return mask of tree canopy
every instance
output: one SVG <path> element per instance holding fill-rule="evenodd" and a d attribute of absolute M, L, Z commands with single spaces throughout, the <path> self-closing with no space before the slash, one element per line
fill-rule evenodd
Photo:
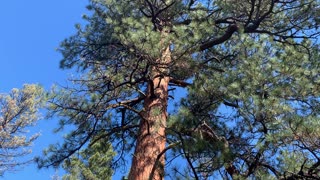
<path fill-rule="evenodd" d="M 11 93 L 7 94 L 0 94 L 0 161 L 0 176 L 2 176 L 5 172 L 14 170 L 18 167 L 27 163 L 31 161 L 21 158 L 31 153 L 31 146 L 34 141 L 40 134 L 35 134 L 28 138 L 27 139 L 28 132 L 27 128 L 34 125 L 39 120 L 39 116 L 38 112 L 39 108 L 43 105 L 44 95 L 43 90 L 40 86 L 36 85 L 24 85 L 22 89 L 12 89 Z"/>
<path fill-rule="evenodd" d="M 320 80 L 318 31 L 320 6 L 318 0 L 250 0 L 246 1 L 224 0 L 189 1 L 159 0 L 116 1 L 112 0 L 91 0 L 88 8 L 93 14 L 83 17 L 88 21 L 86 26 L 76 25 L 77 33 L 62 42 L 60 51 L 63 56 L 60 64 L 61 68 L 76 68 L 81 76 L 72 80 L 73 86 L 53 88 L 50 97 L 50 115 L 61 117 L 60 128 L 70 125 L 74 129 L 66 136 L 63 144 L 49 147 L 44 158 L 37 159 L 40 167 L 57 166 L 71 158 L 79 151 L 90 152 L 104 140 L 107 147 L 110 142 L 117 153 L 112 162 L 115 170 L 127 162 L 127 153 L 133 153 L 129 179 L 162 179 L 166 176 L 201 179 L 219 176 L 226 179 L 249 178 L 287 179 L 294 178 L 319 178 L 320 159 L 319 148 L 319 86 Z M 185 160 L 186 166 L 176 167 L 173 162 L 178 157 Z M 186 93 L 185 97 L 177 99 L 177 95 L 183 88 Z"/>

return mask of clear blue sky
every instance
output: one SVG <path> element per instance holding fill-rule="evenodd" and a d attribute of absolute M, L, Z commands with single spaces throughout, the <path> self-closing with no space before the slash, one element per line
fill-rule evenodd
<path fill-rule="evenodd" d="M 42 85 L 47 89 L 54 83 L 58 83 L 63 84 L 71 72 L 59 70 L 59 62 L 61 55 L 55 51 L 61 41 L 75 32 L 74 24 L 81 21 L 81 16 L 86 13 L 85 7 L 88 3 L 88 0 L 1 0 L 0 5 L 0 69 L 0 93 L 8 92 L 13 88 L 21 88 L 24 83 L 38 83 Z M 41 131 L 42 135 L 35 143 L 33 149 L 35 155 L 39 155 L 43 148 L 47 147 L 49 143 L 54 143 L 59 139 L 59 135 L 53 135 L 52 130 L 58 122 L 54 120 L 43 120 L 31 130 L 35 132 Z M 51 176 L 55 174 L 54 170 L 38 170 L 33 163 L 23 169 L 14 173 L 5 173 L 4 180 L 23 180 L 27 179 L 38 180 L 49 180 Z"/>

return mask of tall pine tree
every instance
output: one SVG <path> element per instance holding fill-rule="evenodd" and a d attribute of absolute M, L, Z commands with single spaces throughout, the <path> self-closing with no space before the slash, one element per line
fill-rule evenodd
<path fill-rule="evenodd" d="M 74 129 L 66 136 L 64 144 L 50 147 L 45 158 L 39 160 L 40 167 L 57 166 L 81 149 L 93 148 L 95 144 L 103 140 L 111 142 L 118 154 L 114 161 L 114 168 L 126 161 L 125 153 L 133 153 L 129 179 L 163 179 L 168 173 L 167 163 L 178 157 L 184 158 L 188 164 L 184 169 L 173 167 L 172 172 L 176 172 L 176 178 L 182 176 L 200 179 L 212 176 L 221 176 L 225 178 L 256 177 L 276 178 L 319 177 L 318 169 L 320 165 L 318 147 L 319 71 L 319 45 L 317 41 L 319 17 L 319 0 L 255 0 L 245 1 L 225 0 L 187 1 L 165 0 L 138 0 L 134 1 L 92 0 L 88 8 L 94 13 L 84 17 L 89 23 L 83 28 L 77 24 L 78 33 L 63 42 L 60 50 L 64 57 L 61 62 L 61 68 L 77 68 L 82 77 L 72 79 L 73 87 L 53 89 L 50 101 L 51 115 L 61 117 L 61 128 L 70 124 Z M 187 95 L 175 106 L 175 110 L 169 112 L 168 105 L 182 87 L 187 90 Z"/>

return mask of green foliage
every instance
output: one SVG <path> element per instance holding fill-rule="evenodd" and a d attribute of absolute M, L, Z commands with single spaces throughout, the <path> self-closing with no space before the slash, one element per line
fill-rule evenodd
<path fill-rule="evenodd" d="M 12 89 L 11 93 L 7 94 L 0 94 L 0 142 L 0 176 L 2 176 L 6 171 L 10 171 L 30 161 L 23 161 L 19 158 L 31 153 L 30 147 L 39 135 L 39 133 L 33 135 L 27 138 L 28 132 L 27 128 L 35 125 L 39 118 L 38 110 L 44 105 L 43 103 L 45 98 L 43 90 L 40 86 L 36 85 L 24 85 L 22 89 Z"/>
<path fill-rule="evenodd" d="M 113 167 L 124 164 L 125 154 L 131 152 L 139 135 L 139 123 L 144 121 L 142 114 L 147 113 L 155 115 L 167 110 L 154 108 L 150 113 L 143 106 L 155 98 L 155 90 L 160 87 L 156 84 L 151 84 L 155 79 L 170 78 L 167 99 L 176 97 L 174 91 L 176 86 L 187 89 L 186 97 L 174 100 L 178 102 L 173 110 L 169 112 L 166 127 L 166 137 L 168 150 L 165 157 L 169 163 L 177 157 L 185 158 L 187 165 L 183 168 L 172 168 L 179 178 L 200 178 L 215 177 L 241 179 L 272 179 L 303 178 L 320 178 L 316 170 L 320 167 L 319 158 L 319 92 L 319 68 L 318 19 L 319 1 L 310 0 L 277 1 L 267 0 L 237 1 L 233 0 L 201 1 L 162 1 L 140 0 L 135 1 L 91 0 L 88 8 L 93 11 L 92 15 L 83 17 L 89 22 L 84 27 L 77 25 L 77 33 L 64 41 L 61 45 L 62 60 L 60 64 L 62 68 L 77 68 L 82 76 L 71 80 L 73 84 L 65 88 L 53 89 L 50 96 L 50 116 L 57 116 L 61 117 L 59 130 L 70 125 L 73 129 L 65 138 L 63 145 L 54 145 L 49 148 L 45 158 L 39 159 L 39 166 L 56 166 L 64 162 L 66 166 L 77 165 L 78 169 L 69 169 L 71 176 L 84 178 L 95 174 L 90 163 L 101 162 L 94 158 L 98 152 L 95 148 L 93 139 L 101 140 L 107 148 L 112 144 L 119 157 Z M 166 64 L 164 51 L 168 46 L 170 50 L 170 60 Z M 107 151 L 108 164 L 113 153 Z M 73 154 L 80 151 L 80 158 L 75 158 Z"/>
<path fill-rule="evenodd" d="M 229 117 L 217 117 L 213 120 L 209 115 L 205 121 L 214 123 L 229 140 L 230 149 L 232 153 L 233 163 L 245 174 L 249 172 L 254 168 L 258 168 L 251 176 L 270 179 L 274 178 L 289 177 L 300 172 L 306 172 L 317 164 L 318 143 L 319 133 L 319 89 L 319 71 L 318 50 L 310 55 L 311 42 L 307 40 L 302 41 L 300 46 L 289 46 L 285 44 L 269 40 L 264 36 L 251 37 L 241 33 L 238 42 L 227 48 L 237 53 L 237 58 L 224 64 L 224 72 L 216 73 L 209 70 L 199 74 L 197 84 L 191 87 L 189 96 L 184 106 L 189 109 L 193 107 L 198 108 L 206 104 L 203 96 L 207 95 L 207 99 L 221 99 L 223 106 L 233 107 L 227 111 L 231 112 Z M 217 114 L 217 107 L 207 107 L 207 114 Z M 179 122 L 177 126 L 189 127 L 185 123 Z M 190 118 L 190 113 L 183 116 Z M 255 159 L 260 165 L 255 164 Z M 179 113 L 185 113 L 184 109 Z M 191 119 L 197 120 L 197 116 Z M 221 127 L 221 123 L 227 125 Z M 228 132 L 232 131 L 232 137 Z M 286 150 L 289 154 L 284 153 Z"/>
<path fill-rule="evenodd" d="M 69 173 L 62 178 L 65 180 L 98 180 L 102 179 L 107 180 L 111 180 L 113 172 L 112 167 L 112 160 L 115 154 L 112 149 L 111 145 L 105 141 L 100 140 L 89 148 L 81 151 L 78 155 L 74 155 L 69 159 L 64 162 L 63 168 Z"/>

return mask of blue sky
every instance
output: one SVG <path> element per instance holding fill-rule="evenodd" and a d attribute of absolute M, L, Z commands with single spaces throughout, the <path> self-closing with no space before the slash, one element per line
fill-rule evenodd
<path fill-rule="evenodd" d="M 0 20 L 1 24 L 0 31 L 0 93 L 8 92 L 13 88 L 21 88 L 24 83 L 38 83 L 42 85 L 47 89 L 55 83 L 64 84 L 67 78 L 72 72 L 59 69 L 59 62 L 61 55 L 55 50 L 63 39 L 71 35 L 75 32 L 74 24 L 81 22 L 81 16 L 86 13 L 85 7 L 88 3 L 88 0 L 2 0 L 0 3 Z M 42 136 L 35 142 L 33 149 L 33 155 L 40 155 L 42 150 L 51 143 L 55 143 L 62 134 L 53 135 L 52 131 L 58 121 L 54 120 L 41 120 L 38 125 L 31 129 L 32 132 L 41 132 Z M 34 164 L 33 164 L 13 173 L 6 173 L 3 179 L 8 180 L 18 180 L 22 179 L 43 180 L 49 179 L 56 172 L 51 169 L 46 169 L 38 170 Z"/>

